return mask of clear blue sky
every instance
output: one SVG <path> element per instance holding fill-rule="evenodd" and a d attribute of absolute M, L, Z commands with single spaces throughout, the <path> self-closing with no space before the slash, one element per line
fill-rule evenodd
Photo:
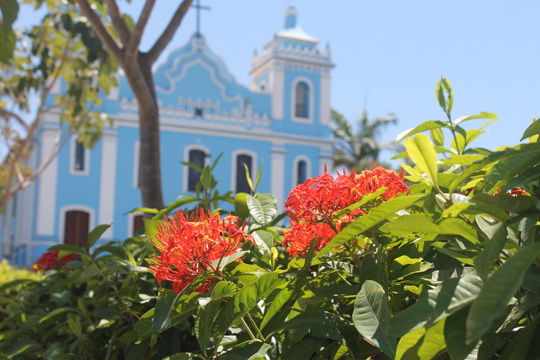
<path fill-rule="evenodd" d="M 540 40 L 538 22 L 540 11 L 540 0 L 526 0 L 514 2 L 498 0 L 411 1 L 395 0 L 364 1 L 354 0 L 328 1 L 318 0 L 297 0 L 292 2 L 298 10 L 298 22 L 307 33 L 318 38 L 321 50 L 329 43 L 332 50 L 332 60 L 336 65 L 332 74 L 331 104 L 350 120 L 356 119 L 365 105 L 370 117 L 381 116 L 393 111 L 399 119 L 398 126 L 389 127 L 382 139 L 394 138 L 397 134 L 426 120 L 444 118 L 435 98 L 435 86 L 441 75 L 450 79 L 455 94 L 454 117 L 487 111 L 499 114 L 500 120 L 489 126 L 489 132 L 477 140 L 477 145 L 493 149 L 502 145 L 514 145 L 518 143 L 522 133 L 534 117 L 540 116 Z M 249 71 L 254 50 L 261 52 L 262 48 L 283 25 L 284 13 L 291 0 L 204 0 L 201 4 L 212 7 L 211 11 L 202 12 L 202 30 L 212 48 L 222 56 L 239 81 L 249 87 L 250 82 Z M 152 43 L 171 16 L 177 1 L 161 0 L 157 5 L 143 43 L 143 48 Z M 192 9 L 187 15 L 166 52 L 185 43 L 195 28 L 195 13 Z M 135 13 L 142 0 L 134 0 L 129 12 Z M 22 15 L 25 22 L 34 18 L 28 9 Z M 482 125 L 481 120 L 475 120 L 467 126 Z"/>

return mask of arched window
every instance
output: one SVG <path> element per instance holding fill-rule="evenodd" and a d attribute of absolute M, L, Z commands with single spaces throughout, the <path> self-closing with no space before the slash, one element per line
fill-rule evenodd
<path fill-rule="evenodd" d="M 250 175 L 253 174 L 252 165 L 253 160 L 252 156 L 245 154 L 240 154 L 236 156 L 236 180 L 235 189 L 237 194 L 241 192 L 246 193 L 252 193 L 247 179 L 246 169 L 246 165 Z"/>
<path fill-rule="evenodd" d="M 197 149 L 193 149 L 189 151 L 188 162 L 193 164 L 197 166 L 202 169 L 205 167 L 205 163 L 207 155 L 204 150 Z M 188 191 L 195 191 L 196 187 L 200 180 L 201 172 L 191 167 L 188 167 Z"/>
<path fill-rule="evenodd" d="M 64 243 L 67 244 L 78 245 L 76 246 L 86 247 L 87 238 L 89 231 L 90 214 L 88 212 L 77 210 L 73 210 L 65 212 L 64 231 Z"/>
<path fill-rule="evenodd" d="M 302 184 L 307 180 L 308 174 L 307 164 L 305 160 L 300 160 L 297 164 L 297 178 L 296 185 L 301 184 Z"/>
<path fill-rule="evenodd" d="M 140 229 L 144 229 L 144 226 L 143 215 L 136 215 L 134 216 L 133 217 L 133 222 L 132 235 L 135 235 Z"/>
<path fill-rule="evenodd" d="M 302 118 L 309 118 L 309 89 L 308 85 L 304 82 L 297 82 L 295 89 L 295 116 Z"/>
<path fill-rule="evenodd" d="M 76 175 L 87 175 L 89 172 L 89 150 L 84 147 L 82 143 L 78 142 L 76 138 L 72 138 L 71 144 L 70 165 L 70 173 Z"/>

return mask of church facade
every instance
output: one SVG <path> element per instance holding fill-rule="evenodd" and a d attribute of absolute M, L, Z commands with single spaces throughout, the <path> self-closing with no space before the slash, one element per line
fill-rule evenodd
<path fill-rule="evenodd" d="M 285 25 L 253 60 L 250 72 L 252 79 L 250 87 L 239 84 L 227 68 L 225 61 L 211 49 L 203 35 L 196 32 L 185 45 L 171 52 L 165 62 L 155 70 L 154 76 L 160 111 L 163 192 L 166 204 L 175 201 L 179 195 L 193 194 L 200 173 L 180 163 L 184 161 L 204 166 L 223 154 L 215 169 L 219 192 L 246 192 L 245 163 L 253 177 L 262 163 L 262 175 L 258 191 L 274 193 L 281 211 L 288 193 L 293 187 L 307 178 L 322 173 L 325 165 L 332 169 L 332 142 L 330 124 L 330 71 L 333 66 L 329 50 L 321 51 L 318 46 L 318 40 L 308 35 L 297 23 L 297 12 L 290 6 L 285 13 Z M 92 150 L 85 149 L 73 138 L 34 184 L 14 197 L 1 218 L 1 255 L 14 263 L 30 265 L 51 245 L 62 243 L 83 244 L 89 231 L 99 224 L 112 224 L 111 228 L 102 236 L 103 240 L 124 239 L 134 234 L 142 215 L 125 213 L 142 206 L 139 185 L 139 137 L 137 103 L 125 78 L 120 77 L 118 88 L 112 89 L 100 109 L 114 120 L 114 127 L 105 129 L 103 137 Z M 37 167 L 53 145 L 58 127 L 58 117 L 49 113 L 40 132 L 34 160 Z"/>

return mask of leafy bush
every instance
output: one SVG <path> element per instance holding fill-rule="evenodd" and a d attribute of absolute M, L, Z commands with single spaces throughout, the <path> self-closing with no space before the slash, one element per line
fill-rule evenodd
<path fill-rule="evenodd" d="M 442 78 L 437 87 L 437 100 L 447 116 L 447 121 L 429 121 L 401 134 L 407 151 L 398 157 L 410 158 L 415 166 L 405 166 L 407 184 L 398 174 L 378 167 L 360 174 L 320 175 L 295 188 L 286 204 L 292 228 L 286 231 L 279 226 L 283 219 L 271 194 L 258 194 L 254 183 L 251 194 L 237 194 L 234 199 L 213 191 L 216 183 L 209 167 L 203 169 L 202 184 L 196 197 L 182 199 L 163 210 L 147 210 L 156 216 L 145 222 L 146 235 L 97 247 L 93 252 L 68 245 L 55 245 L 52 250 L 78 253 L 82 260 L 48 273 L 42 282 L 29 282 L 12 297 L 0 321 L 0 353 L 17 358 L 94 358 L 101 356 L 110 359 L 377 359 L 534 359 L 540 356 L 533 340 L 540 338 L 538 305 L 540 301 L 540 236 L 537 223 L 540 219 L 540 141 L 540 122 L 536 121 L 523 134 L 530 142 L 493 151 L 469 146 L 497 116 L 488 113 L 452 119 L 453 96 L 449 80 Z M 236 214 L 223 219 L 216 208 L 219 201 L 234 201 Z M 164 221 L 163 216 L 191 204 L 199 204 L 204 210 L 191 209 Z M 483 118 L 489 121 L 479 129 L 465 130 L 463 122 Z M 89 236 L 87 249 L 91 249 L 106 226 L 97 227 Z"/>

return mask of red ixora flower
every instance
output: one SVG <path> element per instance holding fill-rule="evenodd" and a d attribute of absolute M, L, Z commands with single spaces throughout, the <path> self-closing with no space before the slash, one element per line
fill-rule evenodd
<path fill-rule="evenodd" d="M 68 254 L 59 259 L 58 256 L 60 251 L 56 250 L 49 250 L 43 254 L 34 262 L 32 267 L 34 272 L 42 272 L 54 269 L 59 265 L 63 265 L 67 264 L 72 261 L 78 260 L 77 254 L 72 253 Z"/>
<path fill-rule="evenodd" d="M 366 170 L 359 174 L 355 174 L 354 170 L 349 174 L 340 174 L 335 178 L 326 172 L 318 177 L 311 178 L 296 187 L 292 190 L 286 203 L 286 209 L 291 219 L 292 228 L 285 235 L 284 245 L 290 255 L 300 255 L 304 256 L 315 234 L 319 235 L 316 246 L 318 251 L 330 241 L 335 234 L 341 230 L 343 223 L 348 223 L 365 214 L 364 210 L 356 209 L 343 215 L 337 220 L 333 218 L 337 212 L 361 200 L 363 196 L 374 192 L 383 187 L 387 188 L 381 197 L 384 201 L 410 191 L 408 187 L 403 180 L 403 170 L 399 174 L 379 166 L 371 170 Z M 319 225 L 324 223 L 326 227 Z"/>
<path fill-rule="evenodd" d="M 243 231 L 244 226 L 239 227 L 238 218 L 232 215 L 222 219 L 219 215 L 212 215 L 201 209 L 196 209 L 195 213 L 189 219 L 182 211 L 177 211 L 172 219 L 167 219 L 159 225 L 154 242 L 161 254 L 152 259 L 150 269 L 161 286 L 161 280 L 167 280 L 173 282 L 173 291 L 180 292 L 196 277 L 206 271 L 217 271 L 212 265 L 215 261 L 234 254 L 248 241 L 253 237 Z M 208 285 L 208 281 L 195 291 L 208 292 Z"/>
<path fill-rule="evenodd" d="M 516 197 L 522 195 L 529 195 L 528 192 L 527 192 L 521 188 L 516 188 L 518 189 L 512 189 L 508 190 L 503 194 L 510 195 Z M 497 196 L 501 194 L 501 190 L 499 188 L 494 194 L 494 196 Z"/>

